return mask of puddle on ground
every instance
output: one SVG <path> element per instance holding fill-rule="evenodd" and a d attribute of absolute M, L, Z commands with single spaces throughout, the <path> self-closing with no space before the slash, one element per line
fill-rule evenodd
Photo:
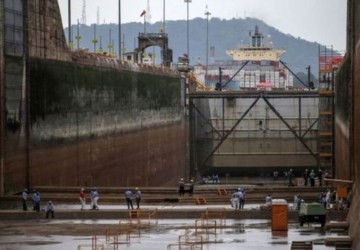
<path fill-rule="evenodd" d="M 0 250 L 47 250 L 50 248 L 53 250 L 76 249 L 80 246 L 91 245 L 93 235 L 98 235 L 97 240 L 98 244 L 106 244 L 105 233 L 108 227 L 114 229 L 118 228 L 119 220 L 54 220 L 50 221 L 44 220 L 38 221 L 27 221 L 21 222 L 17 221 L 1 222 L 0 241 Z M 286 231 L 275 232 L 271 230 L 269 221 L 265 220 L 236 220 L 228 219 L 226 223 L 225 227 L 209 228 L 198 228 L 198 235 L 202 235 L 203 247 L 204 250 L 237 250 L 239 249 L 286 250 L 290 249 L 292 241 L 314 241 L 314 250 L 330 250 L 336 248 L 324 246 L 323 242 L 326 237 L 338 235 L 335 233 L 330 233 L 314 228 L 299 228 L 297 224 L 289 224 L 289 229 Z M 151 221 L 150 225 L 145 223 L 138 227 L 134 225 L 130 235 L 130 241 L 126 241 L 125 235 L 115 236 L 115 234 L 110 234 L 110 238 L 120 244 L 119 249 L 123 249 L 126 245 L 127 250 L 153 250 L 168 249 L 169 246 L 174 245 L 178 247 L 169 249 L 179 249 L 178 244 L 180 235 L 187 235 L 190 237 L 196 237 L 195 220 L 175 219 L 161 219 L 156 221 Z M 70 234 L 65 234 L 64 231 L 68 230 Z M 85 235 L 87 232 L 91 232 L 92 234 Z M 90 249 L 81 247 L 78 249 Z"/>

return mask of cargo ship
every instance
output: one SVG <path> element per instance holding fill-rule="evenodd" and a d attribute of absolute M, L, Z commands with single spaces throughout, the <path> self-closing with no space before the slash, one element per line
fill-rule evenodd
<path fill-rule="evenodd" d="M 282 49 L 275 49 L 270 41 L 266 42 L 262 33 L 261 34 L 257 25 L 254 31 L 249 33 L 250 39 L 250 44 L 246 45 L 242 44 L 239 48 L 226 50 L 226 54 L 232 58 L 232 60 L 224 61 L 217 61 L 207 66 L 199 65 L 194 67 L 194 73 L 200 81 L 205 82 L 206 85 L 214 87 L 220 81 L 229 90 L 254 90 L 258 89 L 275 90 L 288 90 L 293 88 L 293 76 L 289 72 L 287 68 L 282 65 L 280 61 L 281 57 L 286 51 Z"/>
<path fill-rule="evenodd" d="M 218 61 L 206 67 L 201 65 L 195 66 L 189 77 L 193 92 L 190 94 L 193 119 L 192 127 L 194 131 L 192 137 L 194 144 L 192 159 L 192 170 L 207 174 L 217 173 L 223 176 L 269 176 L 275 171 L 287 172 L 291 169 L 298 174 L 302 173 L 306 169 L 317 169 L 318 139 L 317 135 L 320 128 L 318 123 L 319 113 L 319 99 L 317 90 L 311 89 L 306 91 L 293 88 L 293 76 L 288 68 L 280 59 L 286 50 L 277 49 L 265 44 L 263 35 L 256 26 L 254 33 L 250 34 L 251 40 L 250 45 L 244 45 L 237 49 L 225 51 L 233 59 L 228 61 Z"/>
<path fill-rule="evenodd" d="M 148 186 L 177 185 L 178 178 L 185 177 L 186 162 L 186 127 L 184 115 L 183 85 L 178 71 L 164 66 L 157 66 L 121 60 L 108 55 L 72 50 L 65 38 L 59 7 L 57 0 L 38 0 L 30 1 L 21 0 L 17 1 L 0 1 L 0 67 L 1 99 L 0 108 L 1 128 L 0 132 L 1 176 L 0 182 L 1 194 L 37 186 Z"/>

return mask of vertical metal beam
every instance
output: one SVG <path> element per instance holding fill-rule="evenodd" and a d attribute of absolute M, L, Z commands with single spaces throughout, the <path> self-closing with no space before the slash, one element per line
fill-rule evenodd
<path fill-rule="evenodd" d="M 301 105 L 302 105 L 301 101 L 301 97 L 298 98 L 298 102 L 299 108 L 298 106 L 299 112 L 298 116 L 299 115 L 298 119 L 299 123 L 298 121 L 299 131 L 299 135 L 301 138 L 302 130 L 302 125 L 301 121 L 302 117 L 302 109 Z"/>
<path fill-rule="evenodd" d="M 335 95 L 331 95 L 331 100 L 332 116 L 331 120 L 332 132 L 332 146 L 331 144 L 332 150 L 332 164 L 331 169 L 335 176 L 334 170 L 335 172 L 335 164 L 336 160 L 335 155 L 336 157 L 335 146 L 336 139 L 335 134 Z M 335 89 L 335 84 L 334 87 L 333 85 L 334 89 Z M 353 174 L 355 174 L 354 172 Z"/>
<path fill-rule="evenodd" d="M 222 98 L 222 134 L 224 138 L 225 132 L 225 98 Z"/>

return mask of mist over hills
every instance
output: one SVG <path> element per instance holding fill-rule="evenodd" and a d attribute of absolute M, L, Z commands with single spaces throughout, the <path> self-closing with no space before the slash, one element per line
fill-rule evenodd
<path fill-rule="evenodd" d="M 285 34 L 273 27 L 258 19 L 253 18 L 224 20 L 217 18 L 211 18 L 209 21 L 209 48 L 213 46 L 215 49 L 215 60 L 232 60 L 225 52 L 228 49 L 232 49 L 236 48 L 241 44 L 250 44 L 249 32 L 254 31 L 256 24 L 265 38 L 265 42 L 272 42 L 274 48 L 285 49 L 287 53 L 282 57 L 282 61 L 286 62 L 292 71 L 296 73 L 302 72 L 306 73 L 306 67 L 310 65 L 312 74 L 318 76 L 318 56 L 319 44 L 315 42 L 310 42 L 300 38 L 297 38 L 289 34 Z M 189 47 L 190 63 L 193 65 L 200 63 L 205 64 L 206 52 L 207 20 L 203 18 L 196 18 L 189 21 Z M 173 51 L 173 61 L 177 63 L 177 58 L 185 53 L 187 49 L 187 24 L 186 20 L 166 21 L 165 31 L 168 35 L 169 39 L 169 46 Z M 118 52 L 118 24 L 101 24 L 96 26 L 96 37 L 99 42 L 97 48 L 101 46 L 104 51 L 108 51 L 109 40 L 114 46 L 114 51 Z M 128 23 L 122 24 L 123 44 L 127 52 L 132 51 L 137 45 L 137 40 L 138 34 L 144 32 L 144 23 Z M 95 45 L 91 42 L 94 38 L 94 25 L 79 25 L 79 33 L 81 37 L 79 43 L 81 48 L 87 48 L 92 52 Z M 162 26 L 161 21 L 153 24 L 146 23 L 146 32 L 151 33 L 158 33 Z M 72 26 L 73 37 L 77 36 L 77 25 Z M 77 41 L 74 39 L 75 48 L 77 48 Z M 66 27 L 65 32 L 67 37 L 68 31 Z M 212 60 L 209 52 L 209 62 Z"/>

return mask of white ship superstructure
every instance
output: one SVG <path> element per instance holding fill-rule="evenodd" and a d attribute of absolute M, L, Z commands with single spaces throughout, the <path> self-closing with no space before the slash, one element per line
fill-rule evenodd
<path fill-rule="evenodd" d="M 233 58 L 231 61 L 216 61 L 215 63 L 208 66 L 207 75 L 206 75 L 206 66 L 201 65 L 194 67 L 194 72 L 200 80 L 204 81 L 208 85 L 213 86 L 220 81 L 220 72 L 219 68 L 221 68 L 221 83 L 228 83 L 227 88 L 232 90 L 261 89 L 265 89 L 269 90 L 274 89 L 291 89 L 293 86 L 293 76 L 289 74 L 288 70 L 280 64 L 280 58 L 286 51 L 282 49 L 274 49 L 271 44 L 265 44 L 263 35 L 259 31 L 258 27 L 256 25 L 254 34 L 250 34 L 251 38 L 251 41 L 249 45 L 242 45 L 236 49 L 230 49 L 226 51 L 226 54 Z M 237 73 L 237 72 L 245 62 L 247 62 L 246 66 Z"/>

